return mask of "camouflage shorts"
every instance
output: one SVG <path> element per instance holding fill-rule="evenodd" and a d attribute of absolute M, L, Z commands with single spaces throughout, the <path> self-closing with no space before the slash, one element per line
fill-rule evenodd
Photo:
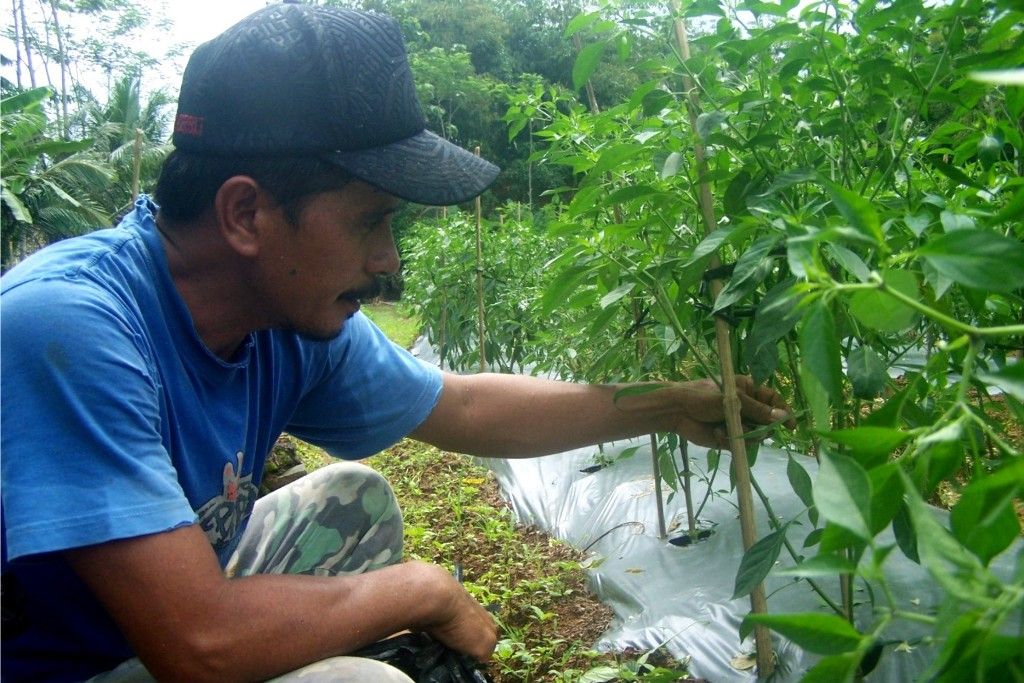
<path fill-rule="evenodd" d="M 358 463 L 342 462 L 325 467 L 271 493 L 257 501 L 246 530 L 225 571 L 230 576 L 245 576 L 263 573 L 282 573 L 327 576 L 361 573 L 399 562 L 402 556 L 402 522 L 400 510 L 389 484 L 379 473 Z M 273 680 L 278 683 L 338 683 L 372 681 L 386 683 L 412 683 L 410 679 L 397 669 L 376 661 L 352 657 L 335 657 L 311 664 Z M 139 660 L 132 659 L 113 670 L 90 679 L 89 683 L 149 683 L 153 680 Z"/>
<path fill-rule="evenodd" d="M 318 470 L 276 491 L 257 501 L 246 530 L 226 569 L 228 576 L 245 576 L 264 573 L 307 574 L 325 576 L 361 573 L 399 562 L 402 556 L 402 524 L 401 513 L 389 484 L 379 473 L 358 463 L 340 462 Z"/>

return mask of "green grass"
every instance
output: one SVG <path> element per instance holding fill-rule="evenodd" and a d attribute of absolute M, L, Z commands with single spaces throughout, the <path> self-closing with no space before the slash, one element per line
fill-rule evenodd
<path fill-rule="evenodd" d="M 390 339 L 405 348 L 410 348 L 415 342 L 421 331 L 421 326 L 419 321 L 415 316 L 410 314 L 401 303 L 379 302 L 381 303 L 364 304 L 361 309 Z"/>

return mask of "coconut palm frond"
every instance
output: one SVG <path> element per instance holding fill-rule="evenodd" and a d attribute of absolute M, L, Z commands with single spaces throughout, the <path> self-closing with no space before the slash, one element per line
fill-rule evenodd
<path fill-rule="evenodd" d="M 40 237 L 47 243 L 51 243 L 74 236 L 85 234 L 94 230 L 105 222 L 101 216 L 95 221 L 96 216 L 91 216 L 59 206 L 50 206 L 41 210 L 34 225 Z"/>

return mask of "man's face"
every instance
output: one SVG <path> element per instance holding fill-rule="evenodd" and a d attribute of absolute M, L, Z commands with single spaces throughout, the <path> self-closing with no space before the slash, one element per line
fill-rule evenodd
<path fill-rule="evenodd" d="M 259 279 L 271 326 L 293 330 L 309 338 L 324 340 L 338 336 L 346 320 L 359 311 L 360 299 L 371 298 L 377 294 L 377 277 L 398 272 L 399 260 L 391 230 L 391 219 L 400 202 L 397 198 L 360 181 L 352 181 L 341 189 L 314 195 L 305 201 L 295 224 L 289 223 L 281 208 L 270 216 L 265 245 L 261 258 Z"/>

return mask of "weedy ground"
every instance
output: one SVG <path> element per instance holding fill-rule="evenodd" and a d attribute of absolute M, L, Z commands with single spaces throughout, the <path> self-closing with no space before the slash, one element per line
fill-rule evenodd
<path fill-rule="evenodd" d="M 465 456 L 449 453 L 407 439 L 365 462 L 387 476 L 403 509 L 406 556 L 439 564 L 460 575 L 468 591 L 493 613 L 499 625 L 499 643 L 490 669 L 496 683 L 639 681 L 685 681 L 685 671 L 675 663 L 650 653 L 598 653 L 591 648 L 612 620 L 612 611 L 589 592 L 580 553 L 534 529 L 517 525 L 491 473 Z M 418 324 L 397 305 L 377 304 L 363 309 L 395 342 L 410 347 L 418 334 Z M 298 442 L 299 455 L 310 471 L 331 461 L 320 449 Z M 651 665 L 661 663 L 637 674 L 643 662 Z"/>

